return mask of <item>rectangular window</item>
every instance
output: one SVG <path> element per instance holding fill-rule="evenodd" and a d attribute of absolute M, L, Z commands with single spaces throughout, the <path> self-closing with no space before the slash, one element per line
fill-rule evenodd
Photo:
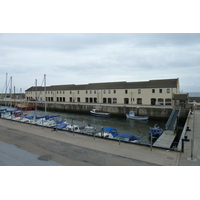
<path fill-rule="evenodd" d="M 88 94 L 88 91 L 86 89 L 86 94 Z"/>
<path fill-rule="evenodd" d="M 109 95 L 111 92 L 109 89 L 108 91 Z"/>
<path fill-rule="evenodd" d="M 155 89 L 152 89 L 152 93 L 155 93 Z"/>
<path fill-rule="evenodd" d="M 116 90 L 114 90 L 114 95 L 116 92 Z"/>
<path fill-rule="evenodd" d="M 141 94 L 141 89 L 138 89 L 138 94 Z"/>
<path fill-rule="evenodd" d="M 106 94 L 106 90 L 104 90 L 104 94 Z"/>
<path fill-rule="evenodd" d="M 90 94 L 92 94 L 92 90 L 90 90 Z"/>
<path fill-rule="evenodd" d="M 94 90 L 94 94 L 96 94 L 96 90 Z"/>
<path fill-rule="evenodd" d="M 162 89 L 159 89 L 159 93 L 162 93 Z"/>
<path fill-rule="evenodd" d="M 116 104 L 117 102 L 117 98 L 113 98 L 113 104 Z"/>
<path fill-rule="evenodd" d="M 128 90 L 125 90 L 125 94 L 129 93 L 128 92 Z"/>
<path fill-rule="evenodd" d="M 77 91 L 77 94 L 79 94 L 79 91 Z"/>
<path fill-rule="evenodd" d="M 170 89 L 167 89 L 167 93 L 170 93 Z"/>

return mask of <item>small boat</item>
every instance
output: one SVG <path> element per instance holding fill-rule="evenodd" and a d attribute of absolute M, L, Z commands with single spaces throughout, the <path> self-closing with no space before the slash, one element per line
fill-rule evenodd
<path fill-rule="evenodd" d="M 96 133 L 96 135 L 101 137 L 112 138 L 112 139 L 118 136 L 119 135 L 116 128 L 107 127 L 103 127 L 101 131 L 101 132 Z"/>
<path fill-rule="evenodd" d="M 70 125 L 70 124 L 66 126 L 67 127 L 62 129 L 64 130 L 72 132 L 80 133 L 81 131 L 78 125 Z"/>
<path fill-rule="evenodd" d="M 35 110 L 36 109 L 36 105 L 35 104 L 27 103 L 29 102 L 25 102 L 21 103 L 17 105 L 16 106 L 17 109 L 22 110 L 30 111 L 31 110 Z"/>
<path fill-rule="evenodd" d="M 81 133 L 89 135 L 92 135 L 96 133 L 96 128 L 88 124 L 87 126 L 83 127 L 82 126 Z"/>
<path fill-rule="evenodd" d="M 157 123 L 156 125 L 155 123 L 154 128 L 149 128 L 149 133 L 148 131 L 149 137 L 150 140 L 151 138 L 151 134 L 152 136 L 153 139 L 158 139 L 156 138 L 160 137 L 160 134 L 161 136 L 163 132 L 162 128 L 159 127 Z"/>
<path fill-rule="evenodd" d="M 62 130 L 66 128 L 69 124 L 68 123 L 64 121 L 65 122 L 62 122 L 54 127 L 53 126 L 54 130 L 59 129 L 57 130 Z"/>
<path fill-rule="evenodd" d="M 92 109 L 92 111 L 90 111 L 91 115 L 95 116 L 106 117 L 110 117 L 110 113 L 105 113 L 95 109 Z"/>
<path fill-rule="evenodd" d="M 148 120 L 149 117 L 147 116 L 137 116 L 135 115 L 135 111 L 130 111 L 128 115 L 127 113 L 126 116 L 128 119 L 141 120 Z"/>
<path fill-rule="evenodd" d="M 135 143 L 139 143 L 140 138 L 132 134 L 128 133 L 121 133 L 123 134 L 119 134 L 115 139 L 117 140 L 130 142 Z"/>

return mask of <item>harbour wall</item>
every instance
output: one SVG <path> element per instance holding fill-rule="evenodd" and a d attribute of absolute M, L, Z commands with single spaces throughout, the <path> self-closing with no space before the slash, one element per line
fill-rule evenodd
<path fill-rule="evenodd" d="M 173 109 L 172 107 L 158 106 L 147 106 L 131 105 L 133 106 L 127 105 L 117 105 L 103 104 L 99 105 L 95 104 L 87 104 L 67 103 L 52 102 L 48 102 L 47 101 L 46 106 L 47 111 L 60 112 L 72 113 L 83 114 L 90 114 L 90 112 L 93 108 L 97 108 L 98 109 L 102 112 L 106 112 L 110 113 L 114 117 L 125 117 L 125 114 L 130 112 L 128 111 L 136 111 L 136 115 L 150 116 L 148 117 L 151 119 L 168 119 Z M 188 109 L 182 109 L 180 118 L 186 118 L 189 111 Z M 43 102 L 39 102 L 38 105 L 38 109 L 41 110 L 45 110 L 45 103 Z M 0 102 L 1 106 L 5 105 L 5 102 Z M 29 103 L 33 104 L 33 101 Z"/>

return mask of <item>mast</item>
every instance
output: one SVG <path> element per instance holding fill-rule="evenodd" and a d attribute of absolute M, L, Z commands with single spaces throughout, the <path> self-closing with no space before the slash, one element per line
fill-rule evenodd
<path fill-rule="evenodd" d="M 10 91 L 10 98 L 11 104 L 10 102 L 10 107 L 12 107 L 12 77 L 10 77 L 11 82 Z"/>
<path fill-rule="evenodd" d="M 45 98 L 45 117 L 46 115 L 46 74 L 44 74 L 44 84 L 45 96 L 44 94 Z"/>
<path fill-rule="evenodd" d="M 35 87 L 36 85 L 35 94 L 35 99 L 37 102 L 37 79 L 35 79 Z"/>
<path fill-rule="evenodd" d="M 7 79 L 8 73 L 6 73 L 6 82 L 5 95 L 5 108 L 7 104 L 7 102 L 6 104 L 7 94 Z"/>

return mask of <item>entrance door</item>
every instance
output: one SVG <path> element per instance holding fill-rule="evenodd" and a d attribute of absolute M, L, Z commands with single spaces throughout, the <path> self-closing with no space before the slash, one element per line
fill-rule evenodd
<path fill-rule="evenodd" d="M 129 104 L 129 99 L 128 98 L 124 98 L 124 104 Z"/>
<path fill-rule="evenodd" d="M 156 105 L 156 100 L 157 99 L 153 98 L 151 100 L 151 105 Z"/>

